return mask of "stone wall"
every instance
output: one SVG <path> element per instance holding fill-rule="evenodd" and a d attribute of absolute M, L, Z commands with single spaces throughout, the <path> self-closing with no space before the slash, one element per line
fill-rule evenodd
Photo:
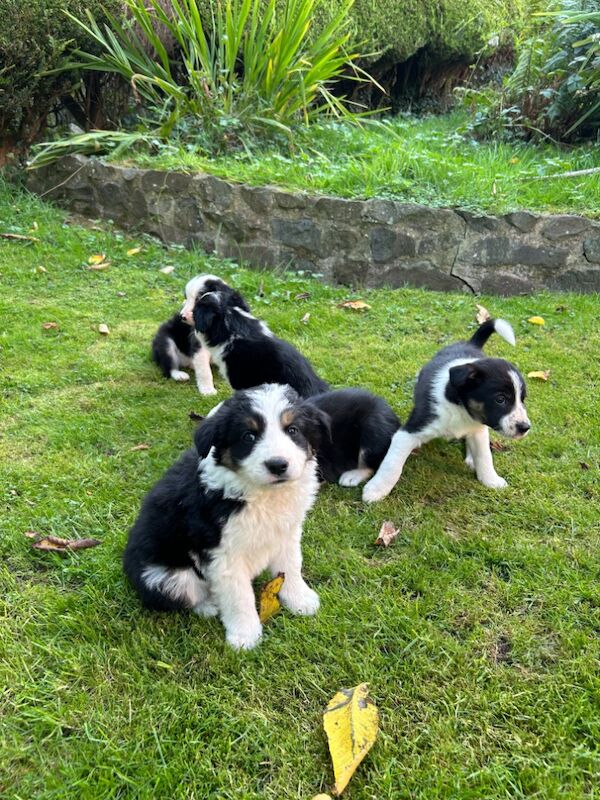
<path fill-rule="evenodd" d="M 117 224 L 156 235 L 164 241 L 189 246 L 195 244 L 208 252 L 262 267 L 286 266 L 323 274 L 325 280 L 343 285 L 410 286 L 512 295 L 540 289 L 600 291 L 600 222 L 572 215 L 537 215 L 523 211 L 498 217 L 377 199 L 362 201 L 286 192 L 274 187 L 250 187 L 203 174 L 187 174 L 116 166 L 75 155 L 43 170 L 31 173 L 29 188 L 87 217 L 112 219 Z"/>

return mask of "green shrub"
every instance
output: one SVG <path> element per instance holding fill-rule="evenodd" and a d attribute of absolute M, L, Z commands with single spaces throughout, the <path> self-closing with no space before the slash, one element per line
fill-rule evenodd
<path fill-rule="evenodd" d="M 73 76 L 64 75 L 44 76 L 40 74 L 56 67 L 75 38 L 83 44 L 79 30 L 61 11 L 65 9 L 82 14 L 84 8 L 88 7 L 101 14 L 101 0 L 0 0 L 0 165 L 3 154 L 20 144 L 26 147 L 44 127 L 48 112 L 58 98 L 70 91 L 74 84 Z M 107 0 L 106 6 L 117 11 L 121 4 L 115 0 Z"/>

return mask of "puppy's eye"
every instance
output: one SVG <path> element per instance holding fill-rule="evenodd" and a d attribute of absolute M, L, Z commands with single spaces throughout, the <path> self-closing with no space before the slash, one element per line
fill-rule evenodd
<path fill-rule="evenodd" d="M 242 436 L 242 441 L 246 442 L 247 443 L 253 443 L 256 439 L 256 435 L 254 432 L 250 431 L 246 431 Z"/>
<path fill-rule="evenodd" d="M 288 435 L 293 437 L 297 435 L 298 435 L 299 431 L 297 427 L 293 425 L 289 425 L 286 431 Z"/>
<path fill-rule="evenodd" d="M 500 405 L 504 405 L 506 402 L 506 398 L 503 394 L 498 394 L 495 399 L 496 403 Z"/>

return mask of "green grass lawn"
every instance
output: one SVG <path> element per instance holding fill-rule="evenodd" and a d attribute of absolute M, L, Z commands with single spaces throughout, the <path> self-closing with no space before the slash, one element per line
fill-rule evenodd
<path fill-rule="evenodd" d="M 283 611 L 267 623 L 262 645 L 248 654 L 228 649 L 220 622 L 189 616 L 144 613 L 123 576 L 119 559 L 144 494 L 191 441 L 190 410 L 203 413 L 230 392 L 220 379 L 218 398 L 201 398 L 193 386 L 164 381 L 148 357 L 155 327 L 180 306 L 185 281 L 199 271 L 216 271 L 243 291 L 256 313 L 303 351 L 334 386 L 364 386 L 384 395 L 405 418 L 415 372 L 437 348 L 474 330 L 474 300 L 468 296 L 411 290 L 372 290 L 356 293 L 373 307 L 363 315 L 336 307 L 349 294 L 303 275 L 260 273 L 93 226 L 82 227 L 41 201 L 1 188 L 0 232 L 31 233 L 39 243 L 0 240 L 0 357 L 3 381 L 0 426 L 2 533 L 0 540 L 0 796 L 17 800 L 60 798 L 200 800 L 207 798 L 308 799 L 334 782 L 320 715 L 337 689 L 366 681 L 381 714 L 381 735 L 344 793 L 348 800 L 487 800 L 493 798 L 597 798 L 600 781 L 600 571 L 598 297 L 546 294 L 511 299 L 483 298 L 484 306 L 514 323 L 516 350 L 494 336 L 488 352 L 513 359 L 523 371 L 551 369 L 549 382 L 530 381 L 528 407 L 533 426 L 531 436 L 495 454 L 496 468 L 511 484 L 503 493 L 483 488 L 464 465 L 461 446 L 437 441 L 409 460 L 400 484 L 385 501 L 366 507 L 358 490 L 325 486 L 304 528 L 305 576 L 322 598 L 316 618 L 296 618 Z M 102 546 L 63 557 L 32 551 L 24 531 L 99 538 Z M 394 520 L 402 533 L 387 551 L 373 545 L 382 520 Z M 93 253 L 106 253 L 112 265 L 103 273 L 83 269 Z M 526 322 L 533 313 L 546 319 L 544 328 Z M 110 336 L 97 333 L 100 322 L 109 325 Z"/>
<path fill-rule="evenodd" d="M 296 135 L 293 149 L 272 147 L 212 158 L 200 155 L 194 148 L 173 145 L 152 156 L 138 154 L 135 158 L 139 164 L 160 168 L 210 172 L 222 177 L 255 185 L 274 184 L 291 189 L 349 197 L 367 198 L 377 196 L 441 206 L 456 206 L 493 213 L 500 213 L 520 209 L 577 213 L 600 217 L 600 173 L 567 178 L 546 178 L 570 171 L 600 167 L 600 148 L 591 144 L 568 148 L 552 144 L 485 142 L 477 141 L 467 131 L 468 115 L 458 112 L 443 116 L 397 116 L 385 122 L 358 128 L 339 123 L 313 126 L 308 133 Z"/>

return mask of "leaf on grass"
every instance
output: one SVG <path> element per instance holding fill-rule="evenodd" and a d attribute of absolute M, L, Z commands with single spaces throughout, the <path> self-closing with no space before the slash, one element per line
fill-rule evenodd
<path fill-rule="evenodd" d="M 308 322 L 310 318 L 310 314 L 308 311 L 301 319 L 301 323 L 306 324 L 308 324 Z"/>
<path fill-rule="evenodd" d="M 91 548 L 102 544 L 98 539 L 88 538 L 73 540 L 68 540 L 50 535 L 38 539 L 32 543 L 32 548 L 45 551 L 56 552 L 61 552 Z"/>
<path fill-rule="evenodd" d="M 58 323 L 49 321 L 42 324 L 42 328 L 46 330 L 55 329 L 59 328 L 58 327 Z"/>
<path fill-rule="evenodd" d="M 343 308 L 347 308 L 353 310 L 361 311 L 370 309 L 372 307 L 364 301 L 359 299 L 360 300 L 347 300 L 343 302 L 338 304 L 338 307 Z"/>
<path fill-rule="evenodd" d="M 47 273 L 47 269 L 42 265 L 38 265 L 35 269 L 36 272 L 41 274 L 43 273 Z"/>
<path fill-rule="evenodd" d="M 583 462 L 579 462 L 581 469 L 586 471 L 590 469 L 589 463 L 581 461 Z"/>
<path fill-rule="evenodd" d="M 531 371 L 527 373 L 527 377 L 532 378 L 538 379 L 543 381 L 547 381 L 550 375 L 551 370 L 545 370 L 541 371 Z"/>
<path fill-rule="evenodd" d="M 35 531 L 29 530 L 24 532 L 24 536 L 28 538 L 34 539 L 41 538 L 40 534 Z"/>
<path fill-rule="evenodd" d="M 106 254 L 92 254 L 88 259 L 88 264 L 92 265 L 96 265 L 106 261 Z"/>
<path fill-rule="evenodd" d="M 374 743 L 378 732 L 379 716 L 377 708 L 368 696 L 368 684 L 364 683 L 350 689 L 343 689 L 336 694 L 329 703 L 323 715 L 324 728 L 327 736 L 334 771 L 335 783 L 331 794 L 338 795 L 342 793 L 356 769 Z"/>
<path fill-rule="evenodd" d="M 318 794 L 311 799 L 314 800 L 331 800 L 331 796 L 327 794 Z"/>
<path fill-rule="evenodd" d="M 168 265 L 158 270 L 160 272 L 167 275 L 173 273 L 175 269 L 175 267 L 171 265 Z"/>
<path fill-rule="evenodd" d="M 103 335 L 109 335 L 110 331 L 108 327 L 105 323 L 101 323 L 98 327 L 98 332 Z"/>
<path fill-rule="evenodd" d="M 150 445 L 146 443 L 141 443 L 137 445 L 130 448 L 131 452 L 147 450 L 150 449 Z"/>
<path fill-rule="evenodd" d="M 141 252 L 142 248 L 140 245 L 139 247 L 135 247 L 128 249 L 126 254 L 130 257 L 136 255 Z"/>
<path fill-rule="evenodd" d="M 32 236 L 24 235 L 13 233 L 5 232 L 7 233 L 0 233 L 0 238 L 17 241 L 32 242 L 39 242 L 40 239 Z"/>
<path fill-rule="evenodd" d="M 284 573 L 280 573 L 261 587 L 259 599 L 259 616 L 261 623 L 265 622 L 277 612 L 281 606 L 279 600 L 278 595 L 283 585 L 285 578 Z"/>
<path fill-rule="evenodd" d="M 509 450 L 508 445 L 503 442 L 499 441 L 490 441 L 490 451 L 503 452 Z"/>
<path fill-rule="evenodd" d="M 102 271 L 109 268 L 111 262 L 107 261 L 87 265 L 86 269 L 89 271 Z"/>
<path fill-rule="evenodd" d="M 483 324 L 483 323 L 492 318 L 488 310 L 483 306 L 479 304 L 476 304 L 477 313 L 476 314 L 476 320 L 479 325 Z"/>
<path fill-rule="evenodd" d="M 545 319 L 539 316 L 533 316 L 527 319 L 527 321 L 532 324 L 543 326 L 545 325 Z"/>
<path fill-rule="evenodd" d="M 297 293 L 294 297 L 294 300 L 297 301 L 309 299 L 312 293 L 304 291 L 306 292 Z"/>
<path fill-rule="evenodd" d="M 391 521 L 387 520 L 382 523 L 377 539 L 375 541 L 376 545 L 387 547 L 396 539 L 400 532 Z"/>

